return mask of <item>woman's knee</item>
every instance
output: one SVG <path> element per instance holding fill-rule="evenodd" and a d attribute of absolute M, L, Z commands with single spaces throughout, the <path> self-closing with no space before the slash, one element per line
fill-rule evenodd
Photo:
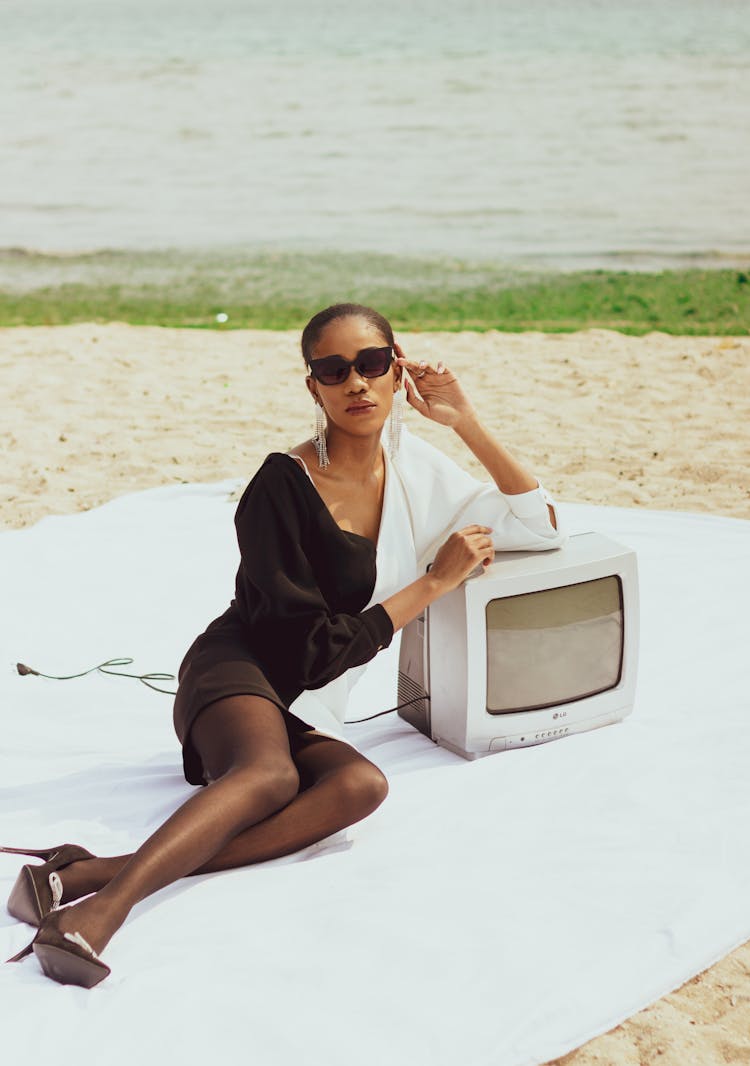
<path fill-rule="evenodd" d="M 300 785 L 299 774 L 291 759 L 285 760 L 254 762 L 249 764 L 236 766 L 224 776 L 230 776 L 241 785 L 243 791 L 254 806 L 259 803 L 270 814 L 288 805 L 298 793 Z"/>
<path fill-rule="evenodd" d="M 366 760 L 361 759 L 339 768 L 335 774 L 342 801 L 348 808 L 357 813 L 357 817 L 364 817 L 379 807 L 388 795 L 388 781 L 378 767 Z"/>

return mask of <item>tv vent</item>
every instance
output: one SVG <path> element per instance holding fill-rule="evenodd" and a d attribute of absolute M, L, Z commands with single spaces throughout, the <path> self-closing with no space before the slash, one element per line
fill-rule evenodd
<path fill-rule="evenodd" d="M 407 704 L 399 708 L 398 713 L 400 717 L 425 734 L 429 736 L 429 694 L 407 674 L 399 670 L 398 677 L 398 705 Z"/>

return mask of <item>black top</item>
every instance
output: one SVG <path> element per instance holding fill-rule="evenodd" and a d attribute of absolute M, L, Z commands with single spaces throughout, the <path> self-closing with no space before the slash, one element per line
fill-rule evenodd
<path fill-rule="evenodd" d="M 389 645 L 394 634 L 391 619 L 380 603 L 364 610 L 373 593 L 376 577 L 376 546 L 369 538 L 341 529 L 306 473 L 292 457 L 274 452 L 268 456 L 240 498 L 235 517 L 241 560 L 236 576 L 235 596 L 226 612 L 212 622 L 190 650 L 184 661 L 219 641 L 209 658 L 215 663 L 223 640 L 233 649 L 229 657 L 236 662 L 238 645 L 258 665 L 287 707 L 305 689 L 318 689 L 350 668 L 370 661 L 379 650 Z"/>

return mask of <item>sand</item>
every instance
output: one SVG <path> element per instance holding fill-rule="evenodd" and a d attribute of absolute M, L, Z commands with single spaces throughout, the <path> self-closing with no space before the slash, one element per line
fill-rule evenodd
<path fill-rule="evenodd" d="M 169 483 L 250 477 L 268 451 L 284 450 L 311 435 L 312 405 L 306 391 L 297 333 L 256 331 L 205 332 L 112 324 L 0 329 L 3 399 L 0 528 L 21 528 L 45 516 L 85 510 L 123 493 Z M 700 512 L 750 519 L 750 338 L 679 338 L 657 333 L 636 339 L 601 329 L 565 335 L 484 333 L 402 334 L 398 338 L 408 355 L 436 362 L 439 357 L 458 373 L 485 422 L 560 500 Z M 746 944 L 704 973 L 608 1033 L 557 1061 L 566 1066 L 660 1064 L 667 1066 L 709 1066 L 750 1061 L 750 944 Z M 409 411 L 407 423 L 474 472 L 480 472 L 457 438 Z"/>

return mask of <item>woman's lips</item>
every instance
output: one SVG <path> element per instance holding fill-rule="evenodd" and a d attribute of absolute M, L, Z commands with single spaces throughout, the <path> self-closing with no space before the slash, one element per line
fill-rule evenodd
<path fill-rule="evenodd" d="M 366 404 L 348 406 L 346 410 L 348 413 L 359 415 L 366 413 L 375 409 L 376 405 L 368 403 Z"/>

